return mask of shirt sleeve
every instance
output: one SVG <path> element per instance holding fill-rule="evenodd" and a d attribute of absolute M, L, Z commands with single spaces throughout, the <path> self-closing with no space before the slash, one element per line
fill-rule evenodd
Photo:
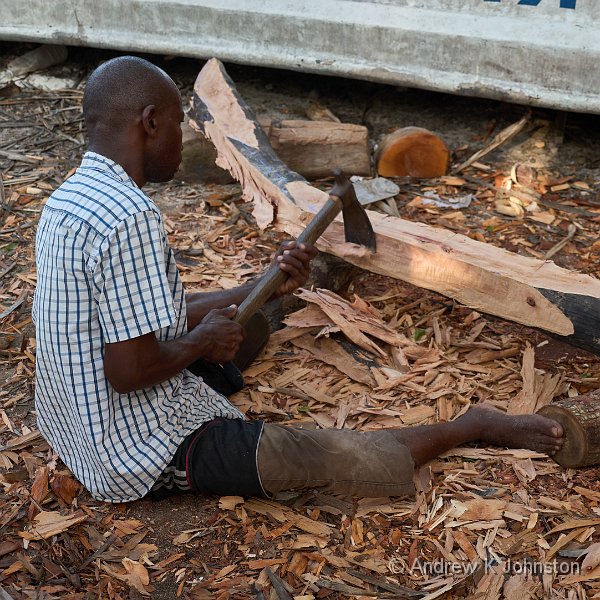
<path fill-rule="evenodd" d="M 102 245 L 99 259 L 94 270 L 94 279 L 97 292 L 97 303 L 100 325 L 106 342 L 111 343 L 128 340 L 171 325 L 176 319 L 176 311 L 166 269 L 166 257 L 168 249 L 162 226 L 157 215 L 148 211 L 134 214 L 125 219 L 110 234 Z"/>

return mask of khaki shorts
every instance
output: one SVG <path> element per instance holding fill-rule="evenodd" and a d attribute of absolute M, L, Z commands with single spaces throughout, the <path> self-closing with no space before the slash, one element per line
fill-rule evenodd
<path fill-rule="evenodd" d="M 316 430 L 293 428 L 265 422 L 258 448 L 258 471 L 263 489 L 269 494 L 275 494 L 281 491 L 315 487 L 321 491 L 365 497 L 400 496 L 414 496 L 413 473 L 414 465 L 409 449 L 398 440 L 390 430 L 360 432 L 349 430 L 326 429 Z"/>

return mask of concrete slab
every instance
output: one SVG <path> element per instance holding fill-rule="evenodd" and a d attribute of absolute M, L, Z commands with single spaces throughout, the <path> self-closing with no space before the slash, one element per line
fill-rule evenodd
<path fill-rule="evenodd" d="M 134 52 L 150 52 L 205 58 L 216 56 L 225 61 L 349 77 L 473 96 L 493 98 L 572 111 L 600 113 L 600 35 L 600 3 L 596 0 L 318 0 L 94 0 L 5 0 L 0 3 L 0 39 L 110 48 Z"/>

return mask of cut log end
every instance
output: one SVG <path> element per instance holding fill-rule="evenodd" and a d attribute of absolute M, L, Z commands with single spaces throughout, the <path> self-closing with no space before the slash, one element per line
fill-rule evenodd
<path fill-rule="evenodd" d="M 562 448 L 552 457 L 560 466 L 572 468 L 600 464 L 600 389 L 588 395 L 560 400 L 543 407 L 537 413 L 560 423 L 564 432 L 564 440 Z"/>
<path fill-rule="evenodd" d="M 395 131 L 384 138 L 380 145 L 376 160 L 378 174 L 385 177 L 396 176 L 431 177 L 437 177 L 447 174 L 450 160 L 450 152 L 446 144 L 440 137 L 428 130 L 417 127 L 406 127 Z"/>

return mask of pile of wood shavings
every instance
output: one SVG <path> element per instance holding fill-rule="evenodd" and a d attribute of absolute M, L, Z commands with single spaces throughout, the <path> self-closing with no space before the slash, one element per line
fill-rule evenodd
<path fill-rule="evenodd" d="M 186 498 L 112 506 L 93 501 L 49 448 L 36 430 L 32 402 L 35 341 L 29 309 L 35 280 L 33 233 L 44 200 L 77 163 L 84 143 L 80 125 L 80 93 L 34 95 L 23 92 L 16 98 L 0 101 L 0 120 L 28 124 L 27 113 L 38 111 L 46 138 L 21 135 L 3 139 L 2 170 L 5 194 L 2 207 L 1 328 L 3 382 L 0 392 L 0 533 L 0 595 L 11 598 L 227 598 L 272 597 L 300 599 L 354 597 L 433 598 L 437 597 L 576 598 L 599 595 L 598 546 L 600 519 L 598 469 L 564 470 L 539 454 L 527 451 L 471 447 L 454 450 L 416 473 L 417 500 L 389 498 L 356 500 L 310 492 L 269 500 L 236 498 Z M 253 418 L 358 429 L 417 425 L 452 419 L 474 403 L 487 402 L 502 410 L 532 412 L 556 396 L 585 393 L 598 387 L 599 361 L 582 353 L 543 362 L 543 355 L 554 342 L 539 334 L 474 312 L 437 295 L 364 272 L 341 294 L 309 289 L 299 294 L 308 307 L 286 317 L 286 327 L 274 334 L 265 354 L 246 372 L 248 387 L 232 399 Z M 195 187 L 171 184 L 152 191 L 166 213 L 165 221 L 187 289 L 229 288 L 256 276 L 266 266 L 279 238 L 258 233 L 236 186 Z M 433 188 L 442 196 L 452 188 L 472 185 L 478 201 L 460 217 L 445 210 L 396 199 L 402 215 L 466 228 L 490 241 L 544 253 L 543 236 L 534 222 L 508 219 L 485 212 L 487 188 L 462 180 L 410 184 L 402 193 L 414 198 Z M 562 249 L 584 271 L 597 274 L 597 217 L 578 214 L 581 235 Z M 565 227 L 569 212 L 557 212 L 557 240 Z M 563 188 L 552 193 L 570 194 L 576 181 L 571 187 Z M 528 564 L 534 576 L 522 573 Z"/>

